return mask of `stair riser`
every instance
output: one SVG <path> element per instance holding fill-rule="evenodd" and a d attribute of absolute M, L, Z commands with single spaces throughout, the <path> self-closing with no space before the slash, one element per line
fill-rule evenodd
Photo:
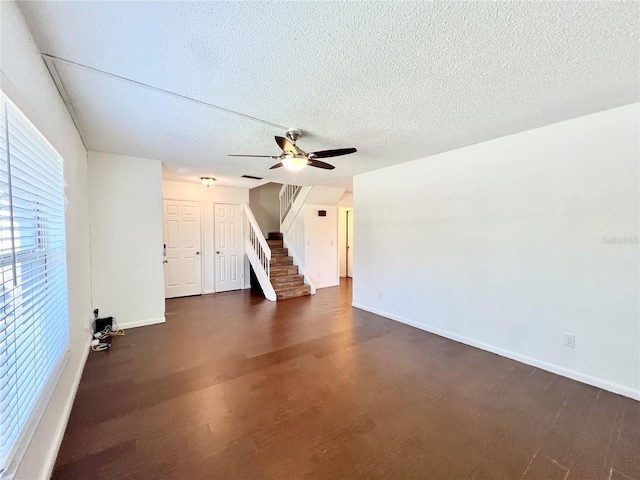
<path fill-rule="evenodd" d="M 274 266 L 270 268 L 270 277 L 273 279 L 274 278 L 285 276 L 298 274 L 298 268 L 294 264 L 289 266 Z"/>
<path fill-rule="evenodd" d="M 283 248 L 283 241 L 281 240 L 267 240 L 267 242 L 270 248 L 274 249 L 275 248 Z"/>
<path fill-rule="evenodd" d="M 277 299 L 280 300 L 297 297 L 310 295 L 309 285 L 305 285 L 306 289 L 302 287 L 298 289 L 281 292 L 277 292 Z"/>
<path fill-rule="evenodd" d="M 300 297 L 305 296 L 310 296 L 310 293 L 303 293 L 299 294 L 286 296 L 277 295 L 277 300 L 283 300 Z"/>
<path fill-rule="evenodd" d="M 299 281 L 295 281 L 297 282 L 292 282 L 274 285 L 273 284 L 274 289 L 277 293 L 282 290 L 297 287 L 303 286 L 303 282 Z"/>
<path fill-rule="evenodd" d="M 270 263 L 270 265 L 274 266 L 285 265 L 292 265 L 293 263 L 293 259 L 294 258 L 286 256 L 288 257 L 272 257 Z"/>
<path fill-rule="evenodd" d="M 271 280 L 272 285 L 277 286 L 286 283 L 292 283 L 296 282 L 303 283 L 303 275 L 298 275 L 296 271 L 296 274 L 285 275 L 272 277 Z"/>
<path fill-rule="evenodd" d="M 288 249 L 286 248 L 271 248 L 271 251 L 272 257 L 275 256 L 288 256 Z"/>

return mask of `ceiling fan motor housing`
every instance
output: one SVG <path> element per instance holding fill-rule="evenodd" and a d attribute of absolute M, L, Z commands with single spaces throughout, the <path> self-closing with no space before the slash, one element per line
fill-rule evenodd
<path fill-rule="evenodd" d="M 286 131 L 286 138 L 289 139 L 293 144 L 297 143 L 295 142 L 302 137 L 302 131 L 299 129 L 295 128 L 291 128 Z"/>

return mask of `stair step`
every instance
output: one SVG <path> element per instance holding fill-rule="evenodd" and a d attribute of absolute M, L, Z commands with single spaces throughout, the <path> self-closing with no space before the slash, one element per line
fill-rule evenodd
<path fill-rule="evenodd" d="M 283 246 L 283 240 L 276 240 L 268 239 L 267 242 L 271 249 L 272 248 L 282 248 Z"/>
<path fill-rule="evenodd" d="M 304 278 L 302 274 L 297 274 L 297 270 L 296 273 L 292 274 L 277 276 L 273 277 L 270 279 L 273 286 L 291 283 L 297 282 L 297 284 L 302 284 Z"/>
<path fill-rule="evenodd" d="M 272 246 L 271 251 L 272 257 L 275 256 L 288 256 L 288 248 L 273 248 Z"/>
<path fill-rule="evenodd" d="M 273 285 L 274 291 L 277 293 L 294 288 L 300 287 L 306 285 L 302 282 L 294 281 L 294 282 L 276 285 Z"/>
<path fill-rule="evenodd" d="M 293 280 L 289 282 L 275 283 L 272 282 L 272 285 L 276 293 L 280 291 L 304 285 L 303 281 L 301 279 L 299 280 Z"/>
<path fill-rule="evenodd" d="M 298 297 L 303 296 L 310 295 L 310 289 L 309 285 L 301 285 L 294 287 L 288 288 L 276 291 L 277 300 L 282 300 L 290 298 Z"/>
<path fill-rule="evenodd" d="M 293 275 L 298 274 L 298 267 L 295 265 L 274 265 L 270 267 L 270 278 L 273 279 L 277 277 L 284 276 Z"/>
<path fill-rule="evenodd" d="M 279 232 L 269 232 L 268 235 L 268 240 L 282 240 L 283 238 L 283 234 Z"/>
<path fill-rule="evenodd" d="M 292 265 L 293 263 L 293 258 L 289 256 L 272 256 L 270 263 L 271 266 L 282 265 Z"/>

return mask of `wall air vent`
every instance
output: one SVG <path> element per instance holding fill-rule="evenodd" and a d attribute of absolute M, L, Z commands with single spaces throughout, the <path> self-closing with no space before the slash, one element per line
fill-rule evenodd
<path fill-rule="evenodd" d="M 242 178 L 245 178 L 257 180 L 261 180 L 263 179 L 262 177 L 258 177 L 249 175 L 242 175 Z"/>

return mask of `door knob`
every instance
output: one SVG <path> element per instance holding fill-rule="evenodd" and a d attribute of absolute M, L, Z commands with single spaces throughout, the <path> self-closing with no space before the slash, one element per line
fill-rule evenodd
<path fill-rule="evenodd" d="M 198 255 L 201 253 L 198 251 L 196 251 L 195 254 Z"/>
<path fill-rule="evenodd" d="M 220 251 L 216 251 L 216 254 L 220 254 Z"/>

